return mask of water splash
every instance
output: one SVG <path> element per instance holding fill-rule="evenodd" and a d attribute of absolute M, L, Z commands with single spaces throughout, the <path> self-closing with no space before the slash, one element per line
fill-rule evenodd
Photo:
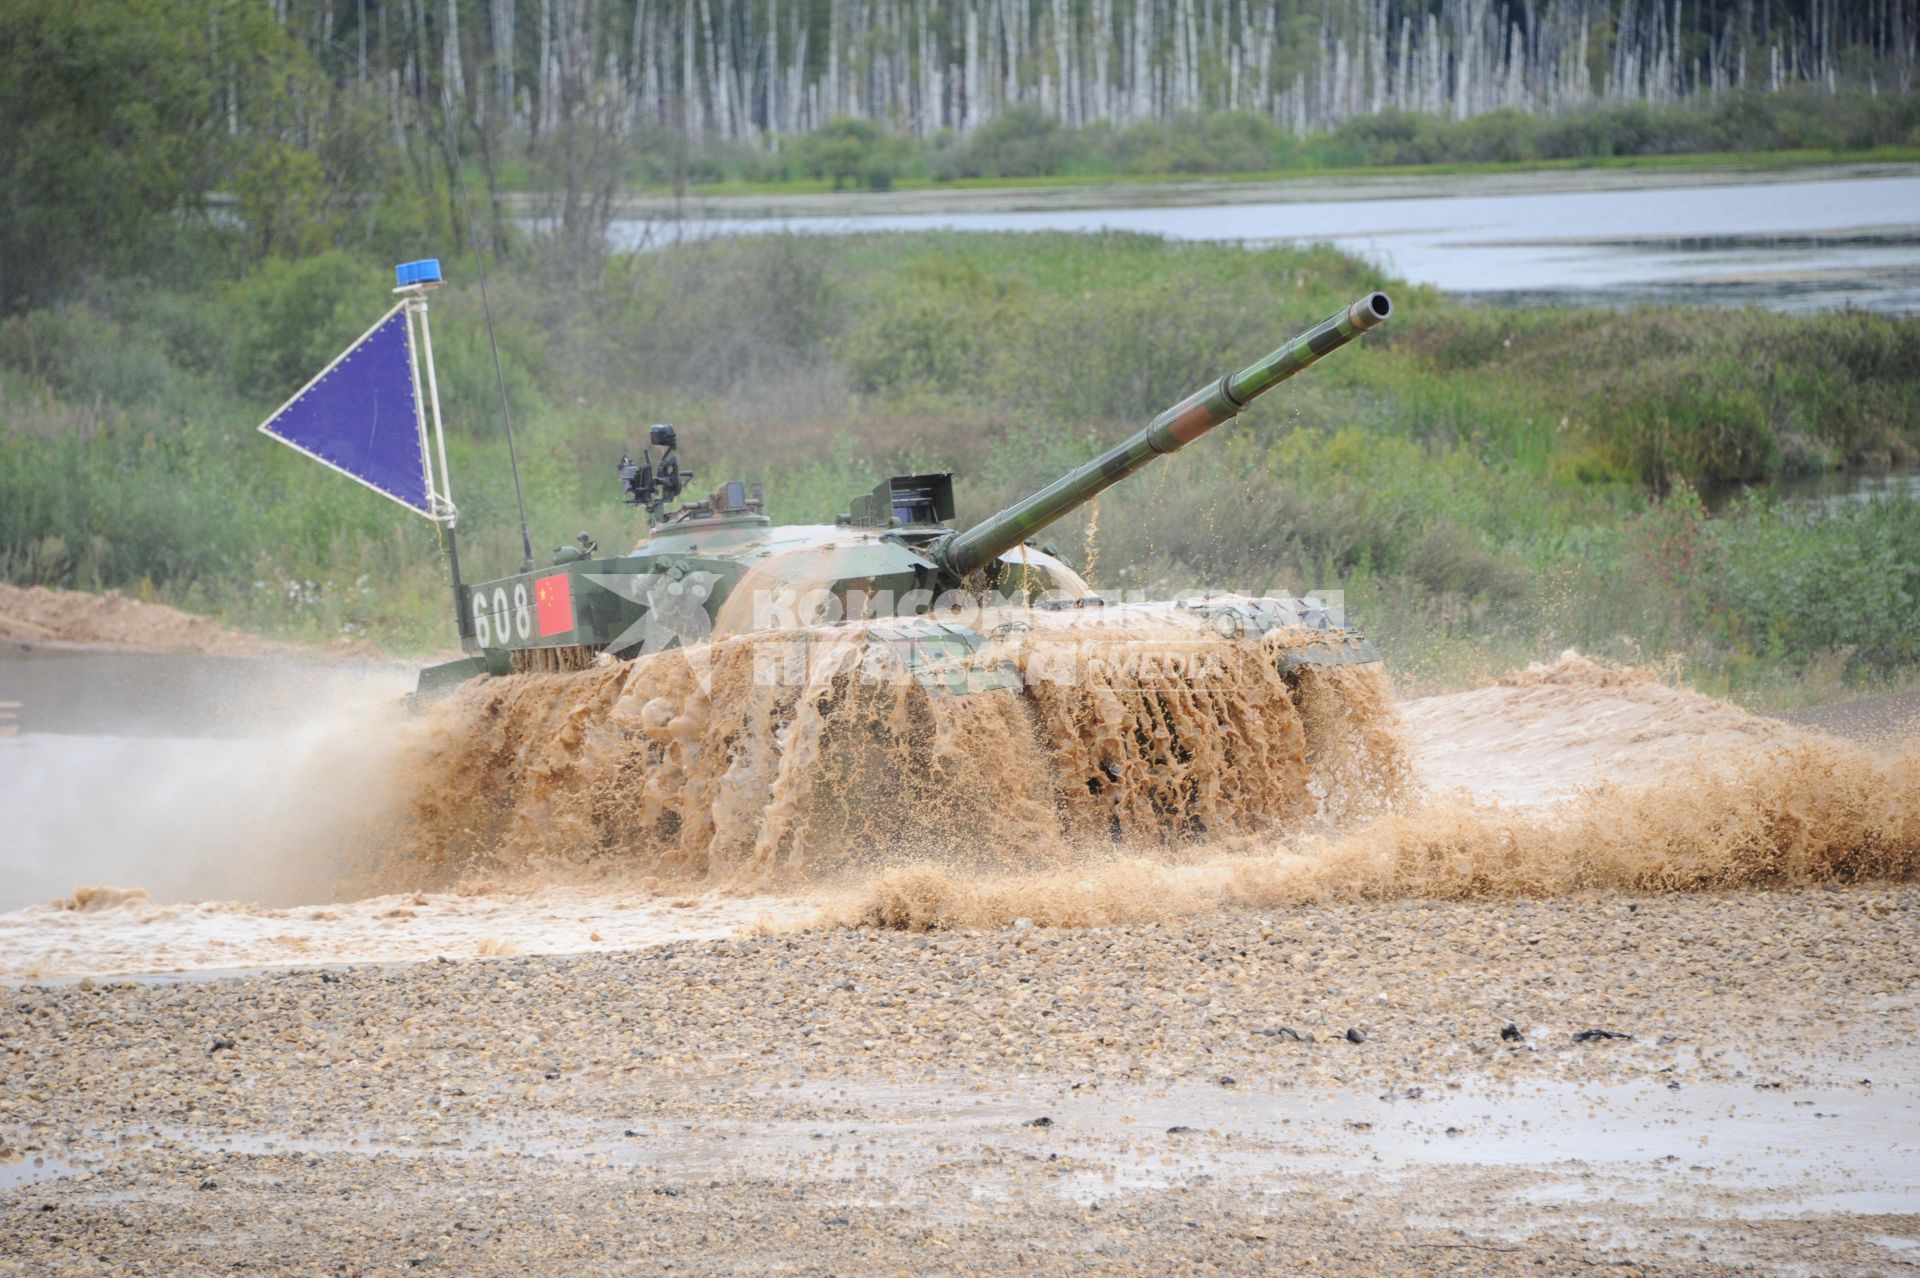
<path fill-rule="evenodd" d="M 1206 840 L 1275 832 L 1388 808 L 1405 787 L 1408 768 L 1387 683 L 1375 668 L 1281 672 L 1282 635 L 1233 640 L 1172 612 L 1060 618 L 1016 609 L 1020 616 L 951 677 L 996 676 L 962 696 L 911 678 L 872 679 L 873 634 L 857 626 L 806 635 L 805 678 L 768 681 L 764 672 L 796 638 L 789 632 L 731 637 L 702 647 L 698 672 L 679 649 L 575 676 L 526 675 L 474 684 L 436 711 L 430 746 L 408 762 L 416 787 L 412 826 L 388 864 L 441 874 L 610 862 L 650 873 L 739 886 L 809 885 L 929 860 L 979 870 L 1021 871 L 1121 849 L 1172 851 Z"/>

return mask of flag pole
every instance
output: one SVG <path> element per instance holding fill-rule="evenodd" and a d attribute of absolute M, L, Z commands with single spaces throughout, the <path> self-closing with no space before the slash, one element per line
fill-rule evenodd
<path fill-rule="evenodd" d="M 457 627 L 463 650 L 473 650 L 475 637 L 466 588 L 460 574 L 457 535 L 457 509 L 453 501 L 428 315 L 427 292 L 442 281 L 438 259 L 428 259 L 396 266 L 397 293 L 403 295 L 411 322 L 418 323 L 420 346 L 413 351 L 413 373 L 417 403 L 421 363 L 425 363 L 427 399 L 430 408 L 439 473 L 436 480 L 430 462 L 428 468 L 430 501 L 434 520 L 440 529 L 449 567 Z"/>
<path fill-rule="evenodd" d="M 457 511 L 453 501 L 437 385 L 437 380 L 428 315 L 428 306 L 425 296 L 421 295 L 412 305 L 417 305 L 417 315 L 421 333 L 429 401 L 440 471 L 436 505 L 437 515 L 447 527 L 453 527 L 457 521 Z"/>

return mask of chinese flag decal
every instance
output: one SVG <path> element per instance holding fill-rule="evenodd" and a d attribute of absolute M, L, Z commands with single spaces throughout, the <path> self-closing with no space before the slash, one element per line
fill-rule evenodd
<path fill-rule="evenodd" d="M 542 637 L 569 631 L 575 627 L 571 597 L 571 578 L 569 574 L 561 573 L 537 580 L 536 587 L 538 634 Z"/>

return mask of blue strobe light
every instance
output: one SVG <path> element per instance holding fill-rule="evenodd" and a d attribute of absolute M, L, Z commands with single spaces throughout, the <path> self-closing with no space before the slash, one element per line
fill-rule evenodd
<path fill-rule="evenodd" d="M 395 269 L 397 287 L 442 282 L 442 275 L 439 260 L 430 258 L 399 264 Z"/>

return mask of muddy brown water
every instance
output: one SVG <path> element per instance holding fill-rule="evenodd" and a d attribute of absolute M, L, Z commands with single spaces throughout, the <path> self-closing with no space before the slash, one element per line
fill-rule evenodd
<path fill-rule="evenodd" d="M 434 717 L 398 714 L 389 672 L 343 670 L 326 696 L 275 685 L 271 734 L 173 738 L 43 730 L 0 738 L 0 799 L 12 816 L 0 845 L 0 978 L 35 979 L 531 952 L 594 952 L 827 921 L 914 928 L 1082 925 L 1190 917 L 1222 906 L 1377 896 L 1477 896 L 1819 881 L 1901 874 L 1915 840 L 1911 697 L 1871 698 L 1805 712 L 1808 728 L 1759 717 L 1647 677 L 1570 659 L 1472 692 L 1400 703 L 1397 720 L 1351 722 L 1366 697 L 1301 702 L 1310 731 L 1345 748 L 1318 752 L 1304 797 L 1400 786 L 1407 768 L 1428 796 L 1387 816 L 1327 811 L 1279 840 L 1263 826 L 1267 792 L 1241 787 L 1202 797 L 1249 821 L 1246 833 L 1074 848 L 1061 810 L 1003 801 L 1099 739 L 1075 705 L 1115 716 L 1168 713 L 1155 699 L 1059 700 L 1054 715 L 1073 735 L 1067 746 L 1045 745 L 1034 718 L 1006 718 L 1017 695 L 942 707 L 947 776 L 983 770 L 993 784 L 949 795 L 945 819 L 994 842 L 995 855 L 956 860 L 874 834 L 861 858 L 795 866 L 789 850 L 762 872 L 748 840 L 722 871 L 678 829 L 642 831 L 622 856 L 577 856 L 645 800 L 664 812 L 685 793 L 644 794 L 675 767 L 723 797 L 751 763 L 766 794 L 781 794 L 780 754 L 799 754 L 801 726 L 768 736 L 768 751 L 648 763 L 656 749 L 737 736 L 751 697 L 730 708 L 695 685 L 622 673 L 503 682 Z M 26 668 L 74 704 L 71 728 L 96 729 L 116 698 L 71 690 L 98 669 L 102 686 L 146 696 L 136 728 L 167 714 L 234 734 L 195 690 L 274 674 L 248 661 L 68 653 Z M 465 866 L 418 854 L 423 820 L 431 851 L 449 828 L 487 835 Z M 1080 798 L 1109 828 L 1129 790 Z M 732 808 L 762 834 L 777 803 L 740 799 Z M 806 807 L 801 774 L 785 830 L 825 818 Z M 1156 765 L 1142 755 L 1138 790 L 1150 819 Z M 1270 728 L 1293 740 L 1301 729 L 1289 705 Z M 877 723 L 896 703 L 884 698 L 853 715 Z M 1809 727 L 1831 727 L 1875 746 L 1865 751 Z M 1371 740 L 1404 730 L 1405 745 L 1373 753 Z M 872 775 L 872 761 L 856 749 L 853 775 Z M 827 785 L 836 803 L 863 787 Z M 383 855 L 369 878 L 368 846 Z"/>
<path fill-rule="evenodd" d="M 1907 1063 L 1888 1060 L 1870 1085 L 1783 1088 L 1662 1082 L 1471 1081 L 1383 1091 L 1376 1085 L 1296 1091 L 1210 1085 L 1074 1087 L 1040 1079 L 1001 1079 L 995 1086 L 808 1082 L 782 1091 L 783 1104 L 807 1107 L 810 1117 L 767 1121 L 722 1119 L 692 1111 L 642 1120 L 507 1122 L 442 1133 L 430 1142 L 377 1135 L 350 1138 L 152 1129 L 144 1135 L 191 1144 L 206 1152 L 283 1153 L 461 1160 L 515 1155 L 637 1168 L 670 1183 L 706 1179 L 750 1168 L 798 1177 L 882 1176 L 897 1183 L 897 1201 L 913 1201 L 913 1185 L 944 1161 L 973 1157 L 988 1165 L 1037 1150 L 1066 1164 L 1044 1190 L 1082 1205 L 1228 1177 L 1244 1191 L 1280 1197 L 1307 1182 L 1359 1172 L 1414 1182 L 1455 1167 L 1511 1172 L 1505 1195 L 1516 1212 L 1540 1203 L 1649 1202 L 1664 1194 L 1713 1192 L 1715 1216 L 1750 1219 L 1841 1212 L 1881 1215 L 1919 1213 L 1920 1079 Z M 73 1173 L 71 1162 L 47 1159 L 0 1170 L 19 1184 Z M 1021 1180 L 987 1174 L 976 1192 L 1000 1199 L 1031 1191 Z"/>
<path fill-rule="evenodd" d="M 954 695 L 868 664 L 884 653 L 856 626 L 796 639 L 786 633 L 745 634 L 581 674 L 492 681 L 465 689 L 431 714 L 427 739 L 404 764 L 416 783 L 396 872 L 493 870 L 611 858 L 646 872 L 752 889 L 805 887 L 915 861 L 1008 871 L 1073 864 L 1093 848 L 1151 849 L 1299 826 L 1331 808 L 1354 813 L 1392 800 L 1407 771 L 1388 686 L 1376 668 L 1305 668 L 1283 678 L 1277 662 L 1288 636 L 1226 639 L 1195 613 L 1118 609 L 986 618 L 981 627 L 995 637 L 966 666 L 969 675 L 1008 676 L 1017 684 Z M 769 680 L 763 674 L 796 643 L 807 643 L 801 678 Z"/>

